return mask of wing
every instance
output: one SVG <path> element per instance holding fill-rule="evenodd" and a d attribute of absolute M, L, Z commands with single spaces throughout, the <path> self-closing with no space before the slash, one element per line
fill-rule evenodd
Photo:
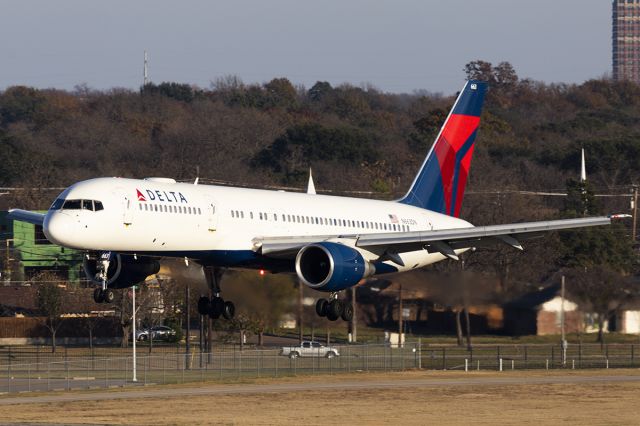
<path fill-rule="evenodd" d="M 254 238 L 253 243 L 254 251 L 259 252 L 265 256 L 277 258 L 293 258 L 301 248 L 310 243 L 325 241 L 355 240 L 355 246 L 380 255 L 382 260 L 391 260 L 397 263 L 403 262 L 396 254 L 424 249 L 429 252 L 440 253 L 452 259 L 458 259 L 455 250 L 504 243 L 520 250 L 524 249 L 519 241 L 527 240 L 538 237 L 549 231 L 606 225 L 611 224 L 611 217 L 593 217 L 585 218 L 531 222 L 474 227 L 425 231 L 364 234 L 356 235 L 307 236 L 295 237 L 276 237 Z"/>
<path fill-rule="evenodd" d="M 45 218 L 45 214 L 25 210 L 17 209 L 10 209 L 9 212 L 8 217 L 14 220 L 20 221 L 42 226 Z"/>

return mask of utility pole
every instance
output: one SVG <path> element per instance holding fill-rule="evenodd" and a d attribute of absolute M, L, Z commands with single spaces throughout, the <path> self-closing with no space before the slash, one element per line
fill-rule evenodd
<path fill-rule="evenodd" d="M 632 189 L 633 193 L 631 205 L 632 211 L 632 243 L 635 244 L 637 236 L 637 212 L 638 190 L 638 186 L 634 185 Z"/>
<path fill-rule="evenodd" d="M 137 374 L 136 343 L 136 302 L 135 298 L 136 290 L 135 284 L 132 288 L 132 332 L 133 342 L 132 346 L 133 354 L 133 360 L 132 365 L 133 363 L 132 381 L 137 383 Z"/>
<path fill-rule="evenodd" d="M 303 340 L 303 287 L 303 283 L 300 281 L 298 281 L 298 315 L 299 337 L 299 343 L 302 344 Z"/>
<path fill-rule="evenodd" d="M 191 351 L 190 336 L 190 285 L 188 281 L 185 288 L 185 316 L 186 330 L 185 337 L 186 345 L 185 350 L 186 354 L 185 367 L 190 370 L 190 358 L 189 356 Z"/>
<path fill-rule="evenodd" d="M 357 342 L 357 316 L 356 305 L 357 307 L 356 298 L 356 287 L 354 286 L 352 287 L 351 288 L 351 301 L 353 313 L 353 318 L 352 316 L 351 324 L 352 342 Z"/>
<path fill-rule="evenodd" d="M 561 313 L 560 317 L 561 335 L 562 359 L 563 366 L 567 365 L 566 364 L 567 344 L 565 332 L 565 277 L 566 276 L 562 275 L 561 280 Z"/>
<path fill-rule="evenodd" d="M 399 284 L 399 310 L 398 317 L 399 331 L 399 335 L 398 348 L 403 347 L 403 343 L 402 339 L 403 335 L 403 303 L 402 284 Z"/>

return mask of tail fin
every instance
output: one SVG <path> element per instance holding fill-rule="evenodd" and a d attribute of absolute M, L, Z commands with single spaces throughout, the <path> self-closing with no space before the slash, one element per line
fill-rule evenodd
<path fill-rule="evenodd" d="M 476 134 L 480 121 L 481 111 L 487 86 L 485 82 L 470 80 L 465 84 L 426 158 L 409 191 L 399 202 L 423 208 L 456 217 L 459 216 L 471 162 Z"/>

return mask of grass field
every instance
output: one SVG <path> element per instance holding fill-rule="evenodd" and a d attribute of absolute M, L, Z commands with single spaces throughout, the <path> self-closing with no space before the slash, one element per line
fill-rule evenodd
<path fill-rule="evenodd" d="M 469 385 L 430 387 L 379 388 L 326 391 L 317 390 L 236 395 L 199 395 L 186 397 L 132 398 L 125 400 L 110 400 L 0 406 L 0 423 L 95 424 L 145 424 L 154 425 L 177 424 L 301 424 L 310 425 L 334 423 L 347 424 L 472 424 L 476 425 L 515 424 L 639 425 L 638 404 L 640 392 L 640 382 L 626 383 L 599 382 L 574 384 Z M 399 381 L 421 378 L 448 379 L 454 380 L 469 377 L 544 377 L 548 372 L 478 373 L 446 372 L 414 372 L 399 373 L 348 374 L 329 377 L 306 377 L 256 380 L 244 383 L 333 383 L 355 379 L 362 382 L 373 382 L 381 379 Z M 587 371 L 562 372 L 569 375 L 640 375 L 639 370 Z"/>

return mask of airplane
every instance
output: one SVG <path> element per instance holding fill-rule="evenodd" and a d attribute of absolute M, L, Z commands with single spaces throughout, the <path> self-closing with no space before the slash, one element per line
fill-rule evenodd
<path fill-rule="evenodd" d="M 486 82 L 470 80 L 464 85 L 406 195 L 395 201 L 378 200 L 303 193 L 208 185 L 177 182 L 170 178 L 133 179 L 109 177 L 81 181 L 65 189 L 53 202 L 46 214 L 17 209 L 9 211 L 12 218 L 42 226 L 46 237 L 51 243 L 85 252 L 84 271 L 96 285 L 94 301 L 109 303 L 115 298 L 112 289 L 131 287 L 158 272 L 162 258 L 180 258 L 203 266 L 212 297 L 200 297 L 198 308 L 199 314 L 232 319 L 236 305 L 223 299 L 220 281 L 225 269 L 251 269 L 293 274 L 308 287 L 330 295 L 317 301 L 316 313 L 331 320 L 351 320 L 354 311 L 338 297 L 340 292 L 358 284 L 364 279 L 377 275 L 410 271 L 447 259 L 457 260 L 462 252 L 491 244 L 503 244 L 522 250 L 521 242 L 538 237 L 549 231 L 611 224 L 612 217 L 596 217 L 494 225 L 477 227 L 459 218 L 487 86 Z"/>

